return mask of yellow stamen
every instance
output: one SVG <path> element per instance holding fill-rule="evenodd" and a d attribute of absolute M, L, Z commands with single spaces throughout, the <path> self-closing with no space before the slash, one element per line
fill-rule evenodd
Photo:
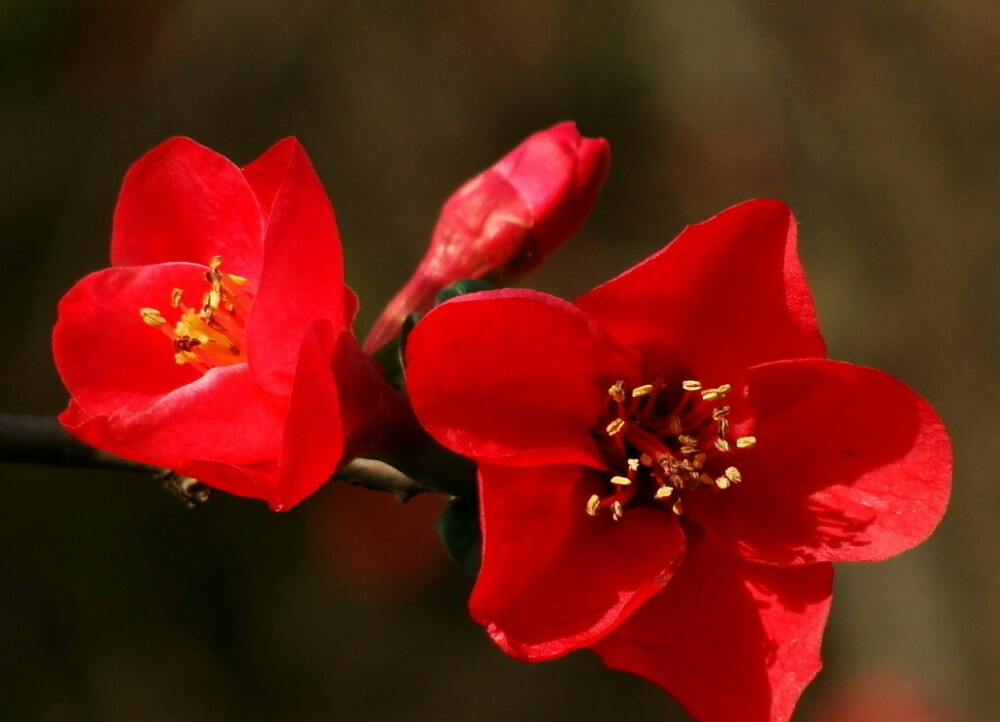
<path fill-rule="evenodd" d="M 625 399 L 624 382 L 623 380 L 619 380 L 607 390 L 609 395 L 615 402 L 623 402 Z"/>
<path fill-rule="evenodd" d="M 183 289 L 178 288 L 174 288 L 171 294 L 171 306 L 174 308 L 178 308 L 183 300 L 184 294 Z"/>
<path fill-rule="evenodd" d="M 649 395 L 654 390 L 654 386 L 651 384 L 647 384 L 634 388 L 631 393 L 633 398 Z"/>
<path fill-rule="evenodd" d="M 657 489 L 654 495 L 654 499 L 661 500 L 670 497 L 674 491 L 673 487 L 667 486 L 662 486 Z"/>
<path fill-rule="evenodd" d="M 727 440 L 720 438 L 715 441 L 715 448 L 724 453 L 730 451 L 730 446 Z"/>
<path fill-rule="evenodd" d="M 586 507 L 586 511 L 588 515 L 592 516 L 596 516 L 600 507 L 600 497 L 596 494 L 591 496 L 588 500 Z"/>
<path fill-rule="evenodd" d="M 615 485 L 620 486 L 628 486 L 632 484 L 631 480 L 626 477 L 616 475 L 611 478 L 610 482 Z"/>
<path fill-rule="evenodd" d="M 157 309 L 148 307 L 140 309 L 140 315 L 143 321 L 147 324 L 154 327 L 159 327 L 166 324 L 166 320 Z"/>
<path fill-rule="evenodd" d="M 624 429 L 625 425 L 625 421 L 621 418 L 617 418 L 607 425 L 606 430 L 609 436 L 614 436 L 619 433 Z"/>
<path fill-rule="evenodd" d="M 614 521 L 618 521 L 622 518 L 624 509 L 620 501 L 615 500 L 611 505 L 612 514 L 612 518 Z"/>
<path fill-rule="evenodd" d="M 701 382 L 694 380 L 687 380 L 682 383 L 682 388 L 687 391 L 697 391 L 701 390 L 702 386 Z"/>
<path fill-rule="evenodd" d="M 756 444 L 756 438 L 752 436 L 745 436 L 747 437 L 742 437 L 736 440 L 736 444 L 739 449 L 748 449 L 753 448 Z"/>
<path fill-rule="evenodd" d="M 740 483 L 742 480 L 741 474 L 737 468 L 733 466 L 731 466 L 726 469 L 724 473 L 726 478 L 733 483 Z"/>

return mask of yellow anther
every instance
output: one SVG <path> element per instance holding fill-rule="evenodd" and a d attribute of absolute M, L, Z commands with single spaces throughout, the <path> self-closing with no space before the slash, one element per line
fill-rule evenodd
<path fill-rule="evenodd" d="M 698 452 L 698 447 L 691 445 L 685 445 L 680 447 L 680 451 L 683 455 L 688 456 L 692 455 Z"/>
<path fill-rule="evenodd" d="M 651 384 L 646 384 L 641 386 L 637 387 L 632 390 L 631 394 L 633 398 L 644 396 L 651 394 L 655 387 Z"/>
<path fill-rule="evenodd" d="M 730 451 L 730 446 L 727 440 L 722 438 L 718 438 L 715 443 L 715 448 L 724 453 Z"/>
<path fill-rule="evenodd" d="M 627 486 L 631 485 L 632 481 L 626 477 L 616 475 L 611 477 L 611 483 L 618 486 Z"/>
<path fill-rule="evenodd" d="M 676 416 L 671 416 L 668 421 L 669 430 L 673 435 L 677 436 L 682 432 L 683 428 L 682 423 L 680 417 Z"/>
<path fill-rule="evenodd" d="M 222 263 L 222 255 L 215 255 L 209 262 L 209 267 L 212 271 L 216 271 L 220 267 Z"/>
<path fill-rule="evenodd" d="M 614 436 L 619 433 L 624 429 L 625 425 L 625 421 L 621 418 L 617 418 L 607 425 L 606 430 L 609 436 Z"/>
<path fill-rule="evenodd" d="M 704 401 L 712 401 L 717 399 L 721 397 L 721 395 L 717 389 L 709 389 L 701 391 L 701 395 Z"/>
<path fill-rule="evenodd" d="M 682 382 L 682 388 L 687 391 L 698 391 L 702 389 L 702 383 L 696 380 L 686 380 Z"/>
<path fill-rule="evenodd" d="M 713 419 L 718 420 L 726 416 L 730 411 L 730 406 L 724 405 L 715 408 L 712 413 Z"/>
<path fill-rule="evenodd" d="M 634 472 L 638 471 L 640 464 L 640 459 L 636 458 L 631 458 L 627 460 L 627 463 L 629 470 Z"/>
<path fill-rule="evenodd" d="M 177 288 L 173 288 L 171 295 L 171 300 L 170 302 L 172 307 L 177 308 L 183 300 L 184 294 L 183 289 Z"/>
<path fill-rule="evenodd" d="M 615 501 L 611 504 L 612 518 L 615 522 L 622 518 L 624 509 L 620 501 Z"/>
<path fill-rule="evenodd" d="M 249 281 L 244 277 L 233 274 L 228 274 L 228 277 L 234 284 L 242 286 L 242 285 L 246 285 Z"/>
<path fill-rule="evenodd" d="M 733 466 L 729 466 L 724 472 L 725 476 L 730 482 L 735 483 L 739 483 L 743 480 L 741 474 L 737 468 Z"/>
<path fill-rule="evenodd" d="M 721 397 L 726 395 L 730 392 L 732 388 L 730 384 L 721 384 L 716 390 L 719 396 Z"/>
<path fill-rule="evenodd" d="M 677 501 L 673 504 L 672 509 L 673 513 L 679 516 L 683 514 L 683 508 L 681 499 L 677 499 Z"/>
<path fill-rule="evenodd" d="M 591 496 L 588 500 L 586 507 L 586 511 L 588 515 L 592 516 L 596 516 L 600 507 L 600 497 L 596 494 Z"/>
<path fill-rule="evenodd" d="M 615 402 L 623 402 L 625 399 L 624 382 L 623 380 L 619 380 L 607 390 L 609 395 Z"/>
<path fill-rule="evenodd" d="M 166 320 L 156 308 L 140 308 L 140 315 L 143 321 L 150 326 L 157 327 L 164 325 Z"/>
<path fill-rule="evenodd" d="M 682 444 L 687 445 L 697 445 L 698 441 L 697 437 L 692 435 L 682 434 L 677 436 L 678 441 Z"/>
<path fill-rule="evenodd" d="M 666 499 L 672 495 L 674 491 L 673 487 L 667 486 L 662 486 L 657 489 L 653 497 L 658 500 Z"/>
<path fill-rule="evenodd" d="M 721 476 L 715 480 L 715 485 L 720 489 L 726 489 L 730 487 L 730 482 L 725 476 Z"/>
<path fill-rule="evenodd" d="M 748 449 L 753 448 L 756 444 L 756 438 L 752 436 L 745 436 L 747 437 L 742 437 L 736 440 L 736 444 L 739 449 Z"/>

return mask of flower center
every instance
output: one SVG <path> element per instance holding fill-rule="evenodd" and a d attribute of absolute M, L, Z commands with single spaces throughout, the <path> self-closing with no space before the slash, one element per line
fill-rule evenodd
<path fill-rule="evenodd" d="M 162 331 L 172 342 L 176 363 L 189 365 L 203 373 L 214 367 L 246 362 L 244 335 L 246 321 L 255 293 L 252 283 L 243 277 L 221 272 L 222 256 L 214 256 L 204 277 L 208 287 L 198 308 L 188 307 L 184 302 L 185 290 L 176 287 L 171 293 L 170 306 L 180 310 L 181 314 L 171 331 L 166 319 L 157 309 L 148 307 L 140 309 L 140 316 L 145 323 Z"/>
<path fill-rule="evenodd" d="M 603 496 L 594 493 L 588 500 L 585 512 L 594 517 L 604 509 L 609 509 L 613 520 L 621 520 L 626 505 L 642 500 L 667 506 L 676 516 L 683 514 L 683 499 L 686 493 L 698 489 L 724 490 L 743 481 L 737 467 L 725 463 L 721 458 L 737 449 L 751 449 L 757 441 L 752 435 L 731 439 L 729 424 L 730 407 L 722 402 L 732 389 L 727 383 L 715 388 L 704 388 L 698 380 L 682 381 L 679 396 L 657 377 L 650 383 L 627 389 L 625 381 L 619 380 L 608 389 L 609 405 L 599 427 L 593 433 L 614 473 L 609 480 L 610 492 Z M 677 397 L 672 404 L 668 396 Z"/>

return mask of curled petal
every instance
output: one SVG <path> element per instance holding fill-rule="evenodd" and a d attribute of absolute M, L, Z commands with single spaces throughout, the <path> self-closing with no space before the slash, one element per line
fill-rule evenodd
<path fill-rule="evenodd" d="M 228 271 L 256 281 L 260 275 L 262 255 L 263 220 L 255 194 L 239 169 L 225 157 L 187 138 L 170 139 L 147 153 L 130 168 L 124 181 L 114 216 L 111 256 L 113 266 L 135 266 L 184 261 L 206 265 L 215 256 L 222 256 Z"/>
<path fill-rule="evenodd" d="M 268 499 L 270 505 L 275 511 L 287 510 L 313 493 L 331 477 L 342 458 L 345 441 L 345 428 L 338 396 L 338 380 L 330 370 L 335 342 L 332 329 L 326 321 L 316 321 L 308 331 L 300 351 L 284 426 L 282 449 Z"/>
<path fill-rule="evenodd" d="M 828 564 L 783 569 L 748 563 L 710 546 L 701 535 L 689 535 L 685 560 L 666 588 L 635 612 L 622 626 L 592 648 L 609 667 L 631 672 L 654 682 L 676 698 L 694 718 L 702 722 L 782 722 L 788 720 L 804 688 L 821 668 L 820 644 L 831 601 L 832 567 Z"/>
<path fill-rule="evenodd" d="M 634 362 L 572 305 L 548 295 L 523 290 L 505 290 L 462 296 L 434 309 L 418 324 L 406 342 L 407 383 L 413 407 L 422 424 L 439 442 L 456 452 L 481 461 L 509 464 L 579 463 L 604 466 L 589 432 L 608 403 L 607 388 L 615 379 L 635 377 Z"/>
<path fill-rule="evenodd" d="M 930 405 L 902 383 L 877 370 L 833 361 L 814 359 L 766 364 L 749 370 L 750 397 L 757 410 L 756 446 L 737 461 L 745 481 L 738 487 L 694 501 L 688 510 L 693 518 L 748 559 L 775 564 L 794 564 L 821 561 L 870 561 L 888 558 L 925 540 L 941 519 L 950 493 L 952 461 L 949 439 L 941 422 Z"/>
<path fill-rule="evenodd" d="M 528 469 L 481 465 L 480 470 L 481 510 L 483 534 L 483 563 L 470 602 L 470 613 L 508 654 L 528 661 L 554 658 L 599 640 L 666 584 L 684 552 L 683 534 L 674 517 L 649 508 L 629 508 L 620 521 L 612 521 L 610 514 L 593 517 L 585 513 L 588 497 L 603 486 L 599 473 L 577 466 L 552 466 Z"/>
<path fill-rule="evenodd" d="M 739 204 L 702 223 L 689 226 L 663 250 L 576 300 L 577 305 L 604 325 L 619 343 L 629 348 L 642 349 L 647 370 L 656 374 L 675 367 L 679 358 L 707 384 L 737 383 L 748 366 L 779 359 L 825 356 L 825 347 L 818 330 L 812 298 L 796 252 L 796 223 L 788 206 L 777 201 L 755 200 Z"/>
<path fill-rule="evenodd" d="M 123 413 L 95 414 L 76 401 L 60 418 L 68 430 L 85 442 L 128 459 L 177 470 L 184 462 L 197 459 L 213 459 L 237 466 L 248 466 L 276 458 L 281 450 L 282 428 L 287 400 L 268 393 L 255 384 L 246 363 L 211 369 L 197 380 L 171 391 L 142 410 L 136 409 Z M 211 484 L 211 480 L 204 477 L 203 482 Z"/>
<path fill-rule="evenodd" d="M 349 328 L 354 318 L 353 295 L 345 292 L 341 246 L 333 208 L 302 147 L 295 140 L 288 140 L 271 150 L 250 173 L 261 194 L 277 177 L 278 161 L 288 158 L 283 177 L 274 194 L 264 240 L 263 267 L 257 294 L 248 322 L 246 334 L 251 367 L 264 387 L 276 393 L 288 393 L 303 338 L 314 321 L 327 320 L 335 332 Z"/>

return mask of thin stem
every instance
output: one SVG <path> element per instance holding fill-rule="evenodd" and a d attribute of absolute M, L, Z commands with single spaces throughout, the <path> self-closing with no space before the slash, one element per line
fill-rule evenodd
<path fill-rule="evenodd" d="M 0 413 L 0 462 L 31 463 L 64 467 L 117 469 L 146 471 L 159 477 L 164 477 L 164 469 L 123 459 L 86 445 L 69 434 L 54 417 L 35 415 Z M 385 462 L 360 458 L 354 460 L 337 471 L 332 478 L 338 481 L 378 491 L 391 493 L 402 502 L 431 490 Z"/>

